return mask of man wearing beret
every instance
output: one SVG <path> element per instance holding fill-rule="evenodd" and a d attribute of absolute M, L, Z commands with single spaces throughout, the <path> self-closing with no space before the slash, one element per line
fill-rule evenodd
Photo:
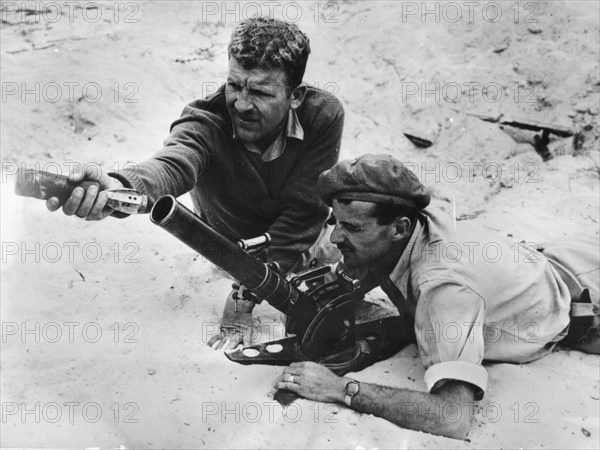
<path fill-rule="evenodd" d="M 338 376 L 322 365 L 310 362 L 294 363 L 284 370 L 274 385 L 313 400 L 344 403 L 355 410 L 380 416 L 403 427 L 461 439 L 465 437 L 470 427 L 474 402 L 482 398 L 487 386 L 487 373 L 481 361 L 525 363 L 547 354 L 560 342 L 590 353 L 600 353 L 598 332 L 599 294 L 598 240 L 572 239 L 547 246 L 543 253 L 484 234 L 461 223 L 456 229 L 439 214 L 425 209 L 430 203 L 429 190 L 402 163 L 387 155 L 365 155 L 354 160 L 340 162 L 319 176 L 317 187 L 323 200 L 332 207 L 336 225 L 330 239 L 343 252 L 343 264 L 360 276 L 364 292 L 380 286 L 413 329 L 423 365 L 428 393 L 364 383 Z"/>

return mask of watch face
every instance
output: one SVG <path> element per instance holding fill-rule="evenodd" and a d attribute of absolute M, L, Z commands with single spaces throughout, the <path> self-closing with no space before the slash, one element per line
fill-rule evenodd
<path fill-rule="evenodd" d="M 351 381 L 347 383 L 345 387 L 345 391 L 346 395 L 353 396 L 359 391 L 359 383 L 356 381 Z"/>

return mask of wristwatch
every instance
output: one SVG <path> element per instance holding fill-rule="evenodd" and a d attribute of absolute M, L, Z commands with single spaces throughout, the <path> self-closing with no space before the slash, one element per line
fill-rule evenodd
<path fill-rule="evenodd" d="M 344 401 L 347 406 L 351 408 L 351 402 L 353 397 L 359 392 L 360 388 L 360 384 L 359 382 L 355 380 L 351 380 L 346 384 L 344 389 L 345 397 Z"/>

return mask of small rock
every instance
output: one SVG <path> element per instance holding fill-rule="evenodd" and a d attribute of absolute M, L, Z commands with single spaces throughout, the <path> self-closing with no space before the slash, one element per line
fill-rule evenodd
<path fill-rule="evenodd" d="M 498 54 L 503 52 L 504 51 L 509 47 L 510 43 L 510 39 L 511 38 L 507 37 L 505 39 L 494 47 L 493 52 Z"/>
<path fill-rule="evenodd" d="M 534 34 L 538 34 L 542 33 L 543 30 L 537 25 L 532 25 L 527 28 L 530 33 Z"/>
<path fill-rule="evenodd" d="M 591 435 L 591 434 L 587 429 L 583 428 L 581 428 L 582 433 L 587 437 L 590 437 Z"/>
<path fill-rule="evenodd" d="M 148 369 L 147 373 L 152 376 L 153 375 L 157 372 L 156 371 L 155 369 Z"/>

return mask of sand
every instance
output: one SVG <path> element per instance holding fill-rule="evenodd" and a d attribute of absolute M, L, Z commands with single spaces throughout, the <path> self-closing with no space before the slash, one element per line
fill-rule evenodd
<path fill-rule="evenodd" d="M 115 169 L 145 159 L 158 149 L 186 102 L 213 92 L 226 76 L 226 46 L 234 24 L 258 11 L 297 22 L 310 36 L 313 50 L 304 80 L 335 93 L 346 105 L 342 159 L 368 152 L 389 153 L 408 163 L 434 191 L 433 207 L 519 240 L 537 243 L 573 233 L 598 234 L 599 11 L 597 2 L 483 2 L 475 6 L 462 2 L 249 2 L 36 3 L 2 2 L 1 50 L 2 248 L 1 447 L 49 448 L 599 448 L 599 359 L 563 348 L 528 365 L 496 364 L 487 366 L 490 379 L 487 395 L 475 408 L 475 421 L 466 441 L 458 441 L 400 428 L 379 418 L 336 405 L 300 400 L 284 411 L 273 399 L 272 382 L 282 369 L 271 366 L 240 366 L 205 345 L 218 323 L 230 281 L 209 263 L 142 216 L 91 223 L 48 212 L 41 201 L 14 196 L 14 171 L 23 164 L 66 173 L 73 162 L 94 162 Z M 409 346 L 393 357 L 351 376 L 361 380 L 425 391 L 423 369 L 415 346 Z M 481 119 L 532 120 L 572 129 L 576 137 L 551 138 L 546 161 L 533 147 L 534 133 Z M 278 313 L 265 304 L 255 309 L 262 342 L 284 336 Z M 434 142 L 428 149 L 414 146 L 403 132 Z M 382 292 L 375 292 L 370 299 L 379 301 Z"/>

